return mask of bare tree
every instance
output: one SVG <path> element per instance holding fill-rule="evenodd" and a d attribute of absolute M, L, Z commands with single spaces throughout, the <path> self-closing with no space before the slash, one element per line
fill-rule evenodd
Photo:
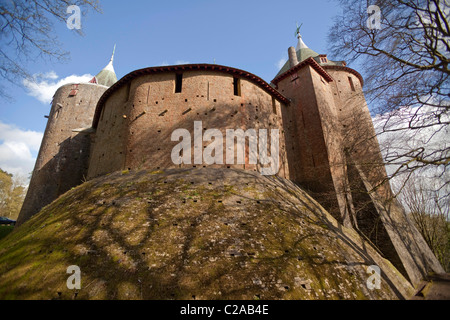
<path fill-rule="evenodd" d="M 83 9 L 83 15 L 90 9 L 100 12 L 100 8 L 97 0 L 1 0 L 0 5 L 0 78 L 16 85 L 21 85 L 21 81 L 26 78 L 30 78 L 30 74 L 26 67 L 27 62 L 39 59 L 50 59 L 60 61 L 65 60 L 68 56 L 68 52 L 64 51 L 54 32 L 54 22 L 60 23 L 66 25 L 66 19 L 70 16 L 67 12 L 68 5 L 76 5 Z M 0 88 L 0 96 L 4 97 L 8 97 L 3 84 Z M 80 30 L 74 30 L 82 34 Z"/>
<path fill-rule="evenodd" d="M 401 186 L 402 190 L 398 198 L 403 204 L 409 213 L 411 219 L 441 264 L 448 273 L 450 269 L 450 202 L 440 196 L 432 182 L 414 177 L 404 182 L 399 180 L 394 184 L 394 188 Z"/>
<path fill-rule="evenodd" d="M 398 132 L 400 137 L 405 132 L 421 136 L 426 128 L 430 128 L 425 142 L 440 132 L 448 132 L 450 120 L 450 72 L 449 68 L 450 56 L 450 0 L 380 0 L 376 1 L 354 0 L 337 0 L 343 9 L 342 14 L 337 17 L 329 34 L 330 50 L 333 55 L 350 63 L 358 63 L 364 66 L 361 70 L 365 79 L 365 94 L 373 113 L 385 114 L 386 118 L 379 131 L 380 135 Z M 441 182 L 437 188 L 441 189 L 450 183 L 449 175 L 445 174 L 450 164 L 450 144 L 444 144 L 430 148 L 423 144 L 387 150 L 385 159 L 388 163 L 396 166 L 392 176 L 404 172 L 410 172 L 427 167 L 433 167 Z M 378 5 L 381 15 L 379 30 L 370 23 L 375 17 L 372 10 L 368 10 L 369 5 Z M 398 115 L 402 116 L 405 107 L 408 108 L 408 118 L 398 123 Z"/>

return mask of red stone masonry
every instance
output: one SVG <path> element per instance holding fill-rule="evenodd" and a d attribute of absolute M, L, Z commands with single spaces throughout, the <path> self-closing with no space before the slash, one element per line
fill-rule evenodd
<path fill-rule="evenodd" d="M 136 70 L 126 75 L 113 85 L 100 99 L 97 106 L 93 121 L 93 127 L 96 128 L 98 123 L 99 117 L 105 101 L 112 93 L 133 79 L 140 76 L 148 74 L 153 74 L 167 72 L 179 72 L 200 70 L 207 71 L 213 71 L 224 72 L 234 76 L 246 79 L 259 86 L 268 93 L 272 95 L 281 102 L 287 104 L 289 103 L 289 99 L 282 95 L 265 81 L 259 77 L 249 72 L 231 67 L 212 64 L 187 64 L 185 65 L 181 65 L 165 66 L 144 68 Z"/>
<path fill-rule="evenodd" d="M 146 168 L 155 170 L 174 167 L 198 167 L 205 166 L 235 168 L 258 171 L 260 166 L 249 163 L 248 145 L 246 149 L 245 164 L 237 164 L 236 151 L 234 164 L 226 164 L 226 129 L 241 129 L 245 131 L 249 129 L 278 129 L 280 137 L 279 150 L 280 176 L 288 178 L 289 176 L 284 139 L 284 127 L 282 121 L 282 115 L 289 100 L 263 80 L 245 71 L 223 66 L 202 64 L 147 68 L 130 73 L 109 89 L 101 98 L 97 106 L 93 127 L 97 129 L 92 150 L 88 178 L 93 178 L 113 171 Z M 194 163 L 194 145 L 193 141 L 195 121 L 202 121 L 202 134 L 208 129 L 219 129 L 224 137 L 223 151 L 224 155 L 223 164 L 214 164 L 210 165 Z M 171 135 L 177 129 L 185 129 L 190 132 L 192 139 L 191 164 L 173 164 L 171 156 L 172 150 L 180 141 L 171 141 Z M 176 82 L 177 74 L 182 74 L 182 92 L 176 92 Z M 239 79 L 238 92 L 234 92 L 234 79 Z M 206 149 L 210 141 L 203 141 L 201 147 Z"/>

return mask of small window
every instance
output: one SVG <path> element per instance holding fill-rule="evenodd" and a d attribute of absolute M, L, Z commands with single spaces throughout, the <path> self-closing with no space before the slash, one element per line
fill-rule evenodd
<path fill-rule="evenodd" d="M 125 102 L 127 102 L 128 101 L 130 97 L 131 83 L 132 82 L 128 82 L 127 85 L 125 95 Z"/>
<path fill-rule="evenodd" d="M 241 96 L 240 79 L 236 77 L 233 78 L 234 95 L 237 96 Z"/>
<path fill-rule="evenodd" d="M 276 100 L 273 96 L 272 99 L 272 109 L 274 114 L 277 114 L 276 104 Z"/>
<path fill-rule="evenodd" d="M 355 91 L 355 89 L 352 78 L 350 77 L 348 77 L 349 83 L 352 91 Z"/>
<path fill-rule="evenodd" d="M 182 74 L 176 74 L 175 89 L 175 93 L 181 93 L 182 91 Z"/>
<path fill-rule="evenodd" d="M 328 62 L 327 57 L 320 57 L 321 64 L 322 63 L 327 63 Z"/>
<path fill-rule="evenodd" d="M 59 108 L 55 111 L 54 115 L 54 119 L 57 119 L 59 115 L 60 111 L 61 108 Z"/>

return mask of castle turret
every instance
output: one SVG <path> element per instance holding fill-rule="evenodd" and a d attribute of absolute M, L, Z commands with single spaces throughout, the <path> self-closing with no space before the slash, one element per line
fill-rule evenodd
<path fill-rule="evenodd" d="M 17 221 L 17 225 L 24 223 L 42 208 L 70 189 L 82 183 L 87 174 L 90 153 L 91 135 L 91 127 L 96 105 L 102 94 L 117 80 L 112 66 L 113 56 L 108 64 L 90 83 L 68 84 L 59 87 L 53 97 L 52 105 L 44 135 L 30 182 L 27 194 Z"/>
<path fill-rule="evenodd" d="M 273 85 L 292 102 L 284 109 L 283 120 L 286 132 L 286 146 L 290 177 L 309 191 L 337 219 L 346 226 L 356 229 L 363 236 L 367 238 L 415 285 L 430 271 L 439 273 L 444 271 L 416 228 L 410 222 L 400 204 L 395 201 L 389 185 L 379 146 L 362 89 L 363 79 L 357 71 L 347 67 L 345 61 L 330 61 L 325 54 L 318 54 L 306 46 L 298 32 L 298 42 L 296 50 L 297 64 L 292 46 L 288 51 L 289 59 L 272 81 Z"/>
<path fill-rule="evenodd" d="M 351 204 L 346 197 L 346 187 L 348 183 L 345 178 L 344 154 L 340 149 L 342 142 L 333 94 L 330 84 L 333 80 L 314 58 L 320 55 L 312 50 L 304 43 L 299 32 L 297 48 L 290 47 L 288 51 L 290 59 L 283 67 L 272 82 L 282 94 L 291 99 L 291 103 L 283 114 L 283 121 L 285 125 L 289 167 L 291 179 L 301 184 L 308 189 L 315 193 L 316 197 L 322 197 L 322 203 L 337 219 L 347 226 L 351 226 Z"/>
<path fill-rule="evenodd" d="M 116 46 L 114 46 L 113 52 L 110 60 L 108 64 L 95 76 L 91 79 L 90 83 L 94 83 L 105 86 L 110 87 L 115 83 L 117 82 L 117 77 L 114 70 L 113 63 L 115 51 Z"/>

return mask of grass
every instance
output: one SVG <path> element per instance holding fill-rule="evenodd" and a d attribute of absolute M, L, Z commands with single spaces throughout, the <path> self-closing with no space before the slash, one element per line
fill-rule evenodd
<path fill-rule="evenodd" d="M 191 185 L 190 173 L 195 170 L 175 170 L 166 173 L 142 172 L 117 173 L 91 180 L 64 194 L 0 242 L 0 299 L 74 299 L 74 292 L 67 288 L 67 266 L 76 265 L 81 269 L 82 289 L 78 291 L 77 299 L 190 299 L 194 296 L 204 299 L 382 299 L 396 299 L 396 293 L 387 286 L 371 292 L 359 287 L 366 282 L 366 258 L 377 253 L 367 245 L 363 255 L 356 233 L 345 234 L 332 217 L 321 209 L 300 189 L 293 184 L 295 197 L 284 190 L 287 186 L 254 173 L 222 171 L 205 170 L 202 183 Z M 0 239 L 6 235 L 9 228 L 0 226 Z M 268 189 L 267 185 L 273 183 L 280 187 Z M 189 197 L 198 202 L 181 201 Z M 329 230 L 321 227 L 329 222 Z M 234 204 L 238 199 L 241 203 L 238 208 Z M 252 191 L 242 190 L 245 185 Z M 311 288 L 305 290 L 307 282 Z"/>
<path fill-rule="evenodd" d="M 2 239 L 8 235 L 14 228 L 14 226 L 2 226 L 4 225 L 0 226 L 0 239 Z"/>

